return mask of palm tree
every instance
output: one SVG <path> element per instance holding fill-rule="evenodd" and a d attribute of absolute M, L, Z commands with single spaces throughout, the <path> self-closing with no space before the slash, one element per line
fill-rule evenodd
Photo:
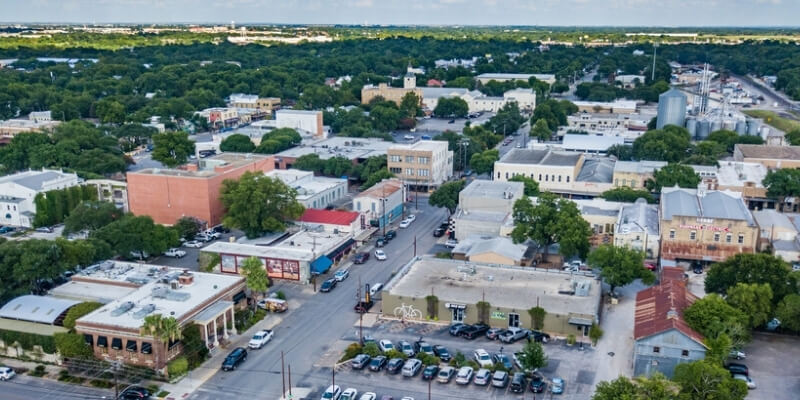
<path fill-rule="evenodd" d="M 159 351 L 163 350 L 166 355 L 169 343 L 182 338 L 182 333 L 180 325 L 174 317 L 164 317 L 160 314 L 153 314 L 145 317 L 144 322 L 140 329 L 140 335 L 145 336 L 152 336 L 155 342 L 160 342 L 161 346 L 153 345 L 155 353 L 155 364 L 157 368 L 159 364 Z"/>

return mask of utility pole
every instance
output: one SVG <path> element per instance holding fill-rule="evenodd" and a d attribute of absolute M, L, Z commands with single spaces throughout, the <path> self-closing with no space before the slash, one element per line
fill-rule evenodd
<path fill-rule="evenodd" d="M 292 393 L 291 374 L 291 365 L 288 365 L 288 375 L 289 391 L 289 395 L 291 399 L 292 397 Z"/>
<path fill-rule="evenodd" d="M 120 366 L 120 362 L 119 361 L 115 361 L 112 365 L 112 369 L 114 378 L 115 398 L 115 399 L 119 398 L 118 374 L 117 373 Z"/>
<path fill-rule="evenodd" d="M 282 392 L 285 396 L 286 390 L 284 374 L 284 353 L 285 352 L 281 351 L 281 365 L 282 385 Z"/>
<path fill-rule="evenodd" d="M 363 334 L 363 312 L 360 311 L 362 310 L 358 310 L 359 314 L 359 344 L 363 346 L 364 345 Z M 360 304 L 362 300 L 361 299 L 360 290 L 361 292 L 361 282 L 360 275 L 358 280 L 357 299 L 357 303 L 355 304 Z"/>
<path fill-rule="evenodd" d="M 332 386 L 335 386 L 335 363 L 332 368 Z"/>
<path fill-rule="evenodd" d="M 416 257 L 417 247 L 417 238 L 415 234 L 413 243 L 414 249 L 414 257 Z"/>
<path fill-rule="evenodd" d="M 431 388 L 432 380 L 434 379 L 430 379 L 429 381 L 428 379 L 428 400 L 431 400 Z"/>
<path fill-rule="evenodd" d="M 654 80 L 655 78 L 656 54 L 656 50 L 658 46 L 658 43 L 654 42 L 654 48 L 653 61 L 653 65 L 651 73 L 651 85 Z"/>
<path fill-rule="evenodd" d="M 386 232 L 386 225 L 388 221 L 386 218 L 385 205 L 386 201 L 385 188 L 385 182 L 381 184 L 382 186 L 382 195 L 381 199 L 382 211 L 382 215 L 379 221 L 383 221 L 381 223 L 383 230 L 383 235 L 385 238 Z"/>

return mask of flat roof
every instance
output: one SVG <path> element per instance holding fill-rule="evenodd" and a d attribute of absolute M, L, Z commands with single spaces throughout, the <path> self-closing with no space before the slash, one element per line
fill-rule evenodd
<path fill-rule="evenodd" d="M 448 142 L 444 141 L 432 140 L 422 140 L 409 144 L 395 144 L 390 147 L 389 150 L 413 150 L 432 151 L 445 149 L 446 151 L 448 147 Z"/>
<path fill-rule="evenodd" d="M 322 113 L 322 111 L 306 110 L 285 109 L 281 109 L 276 111 L 276 115 L 281 114 L 286 114 L 307 115 L 311 115 L 315 116 L 323 114 Z"/>
<path fill-rule="evenodd" d="M 128 295 L 135 291 L 136 287 L 127 287 L 116 285 L 111 285 L 107 283 L 78 281 L 79 280 L 71 280 L 49 291 L 49 295 L 54 297 L 84 302 L 97 302 L 105 304 L 113 301 Z"/>
<path fill-rule="evenodd" d="M 161 314 L 165 316 L 174 316 L 180 323 L 201 310 L 197 308 L 244 281 L 243 277 L 236 275 L 230 275 L 195 272 L 188 272 L 192 275 L 193 283 L 187 285 L 179 284 L 174 286 L 169 283 L 175 281 L 183 272 L 178 269 L 171 269 L 166 273 L 161 275 L 159 280 L 147 283 L 128 295 L 109 303 L 78 320 L 77 324 L 87 324 L 107 326 L 129 329 L 139 329 L 144 321 L 144 317 L 151 314 Z"/>
<path fill-rule="evenodd" d="M 539 80 L 550 80 L 555 79 L 555 74 L 538 74 L 516 73 L 483 73 L 475 77 L 481 79 L 523 79 L 527 80 L 531 77 L 535 77 Z"/>
<path fill-rule="evenodd" d="M 502 181 L 478 180 L 473 180 L 460 192 L 460 196 L 474 198 L 478 197 L 490 199 L 505 200 L 508 193 L 515 194 L 522 194 L 524 190 L 524 185 L 522 182 Z"/>
<path fill-rule="evenodd" d="M 761 229 L 769 229 L 773 227 L 776 227 L 792 231 L 797 231 L 797 229 L 792 222 L 788 215 L 779 212 L 775 210 L 761 210 L 752 212 L 754 218 Z"/>
<path fill-rule="evenodd" d="M 317 155 L 322 159 L 329 159 L 335 157 L 344 157 L 351 160 L 360 159 L 364 159 L 375 156 L 385 155 L 390 147 L 396 143 L 385 141 L 379 138 L 359 138 L 337 137 L 303 144 L 283 151 L 274 155 L 277 158 L 285 157 L 290 158 L 298 158 L 304 155 L 313 154 Z"/>
<path fill-rule="evenodd" d="M 657 161 L 616 161 L 614 168 L 614 172 L 646 173 L 652 173 L 657 170 L 667 165 L 667 162 Z"/>
<path fill-rule="evenodd" d="M 390 196 L 394 193 L 403 188 L 403 184 L 400 180 L 396 179 L 385 179 L 355 196 L 356 198 L 365 197 L 371 197 L 377 199 L 384 198 Z"/>
<path fill-rule="evenodd" d="M 579 107 L 590 107 L 613 108 L 636 109 L 637 105 L 636 101 L 617 100 L 612 102 L 583 101 L 573 101 L 572 103 Z"/>
<path fill-rule="evenodd" d="M 63 299 L 47 296 L 25 295 L 14 298 L 7 303 L 0 309 L 0 318 L 17 320 L 47 324 L 54 324 L 60 315 L 65 312 L 71 307 L 79 303 L 78 301 Z"/>
<path fill-rule="evenodd" d="M 577 134 L 565 134 L 563 139 L 562 146 L 564 149 L 573 150 L 593 151 L 602 152 L 606 151 L 611 147 L 615 145 L 620 145 L 624 144 L 624 138 L 616 136 L 585 135 Z"/>
<path fill-rule="evenodd" d="M 720 186 L 743 186 L 747 183 L 751 183 L 756 187 L 763 187 L 762 181 L 766 177 L 767 169 L 763 164 L 757 163 L 737 162 L 731 161 L 720 162 L 717 172 L 717 181 Z"/>
<path fill-rule="evenodd" d="M 739 151 L 745 158 L 768 159 L 777 159 L 800 160 L 800 146 L 786 146 L 764 145 L 740 144 L 736 144 L 735 149 Z"/>
<path fill-rule="evenodd" d="M 238 153 L 226 152 L 203 159 L 197 161 L 198 170 L 194 171 L 184 169 L 170 168 L 148 168 L 136 171 L 131 171 L 127 174 L 155 175 L 174 176 L 186 177 L 207 178 L 222 174 L 224 172 L 217 172 L 215 167 L 226 167 L 226 170 L 232 168 L 239 168 L 250 164 L 254 162 L 269 159 L 273 155 L 268 155 L 249 153 Z"/>
<path fill-rule="evenodd" d="M 483 298 L 494 307 L 502 307 L 526 310 L 536 305 L 538 300 L 540 306 L 550 313 L 565 315 L 572 313 L 591 315 L 597 314 L 601 294 L 599 282 L 587 276 L 556 271 L 551 272 L 528 267 L 490 266 L 468 262 L 424 257 L 413 263 L 405 275 L 401 277 L 387 289 L 390 294 L 399 296 L 422 298 L 434 292 L 441 301 L 474 304 Z M 588 296 L 578 296 L 559 293 L 559 289 L 571 286 L 573 281 L 587 282 L 589 286 Z M 464 271 L 474 268 L 474 274 Z"/>
<path fill-rule="evenodd" d="M 504 155 L 498 162 L 509 164 L 531 164 L 557 166 L 575 166 L 583 156 L 582 153 L 568 152 L 559 152 L 548 149 L 544 150 L 530 149 L 519 149 L 515 148 Z"/>
<path fill-rule="evenodd" d="M 336 234 L 322 231 L 301 230 L 279 242 L 268 246 L 252 244 L 233 243 L 218 241 L 202 249 L 205 252 L 221 254 L 230 254 L 244 256 L 250 256 L 262 258 L 277 258 L 302 261 L 310 261 L 335 249 L 352 237 L 347 233 Z"/>
<path fill-rule="evenodd" d="M 32 190 L 39 191 L 43 190 L 44 185 L 50 182 L 62 179 L 71 178 L 78 179 L 77 175 L 73 173 L 67 173 L 57 170 L 40 169 L 42 170 L 32 170 L 24 171 L 13 174 L 0 177 L 0 183 L 12 182 L 18 185 L 26 187 Z"/>

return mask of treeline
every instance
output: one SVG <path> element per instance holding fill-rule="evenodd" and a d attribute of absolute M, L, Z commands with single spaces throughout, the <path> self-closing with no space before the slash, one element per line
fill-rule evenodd
<path fill-rule="evenodd" d="M 34 200 L 36 211 L 33 223 L 34 227 L 49 226 L 64 222 L 65 219 L 70 213 L 74 209 L 83 202 L 97 199 L 97 192 L 94 187 L 86 185 L 81 185 L 58 190 L 53 190 L 37 194 Z"/>
<path fill-rule="evenodd" d="M 387 169 L 387 160 L 385 155 L 370 157 L 364 162 L 359 164 L 354 165 L 351 160 L 344 157 L 334 157 L 322 160 L 317 154 L 307 154 L 296 159 L 292 167 L 297 169 L 316 172 L 316 174 L 339 178 L 344 177 L 351 178 L 362 183 L 360 190 L 365 190 L 384 179 L 391 178 L 395 176 Z"/>

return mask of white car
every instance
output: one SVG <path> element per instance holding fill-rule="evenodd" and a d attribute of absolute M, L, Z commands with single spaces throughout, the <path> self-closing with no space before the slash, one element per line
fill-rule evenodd
<path fill-rule="evenodd" d="M 202 242 L 195 240 L 191 240 L 183 243 L 183 246 L 193 248 L 202 248 L 203 244 Z"/>
<path fill-rule="evenodd" d="M 349 270 L 347 269 L 340 269 L 334 274 L 334 278 L 335 278 L 337 282 L 341 282 L 346 279 L 349 275 Z"/>
<path fill-rule="evenodd" d="M 186 252 L 182 250 L 175 248 L 169 248 L 164 254 L 165 256 L 177 258 L 181 258 L 185 256 Z"/>
<path fill-rule="evenodd" d="M 407 219 L 405 219 L 400 222 L 399 227 L 404 229 L 409 227 L 411 223 L 412 222 Z"/>
<path fill-rule="evenodd" d="M 385 252 L 384 251 L 380 249 L 376 249 L 374 253 L 377 260 L 382 261 L 388 260 Z"/>
<path fill-rule="evenodd" d="M 488 385 L 492 375 L 491 371 L 487 369 L 481 367 L 475 374 L 473 382 L 475 385 L 484 386 Z"/>
<path fill-rule="evenodd" d="M 416 218 L 416 216 L 412 214 L 410 215 L 405 219 L 408 220 L 410 222 L 414 222 Z"/>
<path fill-rule="evenodd" d="M 383 284 L 381 283 L 376 283 L 370 287 L 370 291 L 369 292 L 371 296 L 374 296 L 383 289 Z"/>
<path fill-rule="evenodd" d="M 213 239 L 217 239 L 221 238 L 222 234 L 212 229 L 209 229 L 205 231 L 204 230 L 203 234 Z"/>
<path fill-rule="evenodd" d="M 385 339 L 379 341 L 378 346 L 380 351 L 382 352 L 386 352 L 394 349 L 393 343 L 389 340 Z"/>
<path fill-rule="evenodd" d="M 740 374 L 734 374 L 733 377 L 735 379 L 741 380 L 745 382 L 747 386 L 748 389 L 756 389 L 757 385 L 756 384 L 750 377 Z"/>
<path fill-rule="evenodd" d="M 729 358 L 734 358 L 738 360 L 741 360 L 746 358 L 746 354 L 744 352 L 734 349 L 732 349 L 729 354 Z"/>
<path fill-rule="evenodd" d="M 273 332 L 270 330 L 262 330 L 253 335 L 247 346 L 252 349 L 260 349 L 265 345 L 271 340 L 273 336 Z"/>
<path fill-rule="evenodd" d="M 493 364 L 490 354 L 486 350 L 482 349 L 476 349 L 473 355 L 475 361 L 483 368 L 492 368 Z"/>
<path fill-rule="evenodd" d="M 412 135 L 404 135 L 404 139 L 407 140 L 413 140 L 414 138 L 414 136 Z"/>
<path fill-rule="evenodd" d="M 339 400 L 357 400 L 357 396 L 358 394 L 357 390 L 354 388 L 347 388 L 342 394 L 339 398 Z"/>
<path fill-rule="evenodd" d="M 322 395 L 320 400 L 339 400 L 340 397 L 342 392 L 341 393 L 341 388 L 337 385 L 330 385 Z"/>
<path fill-rule="evenodd" d="M 16 375 L 14 370 L 12 368 L 8 367 L 0 367 L 0 380 L 5 381 L 12 378 Z"/>
<path fill-rule="evenodd" d="M 367 393 L 363 393 L 359 399 L 360 400 L 376 400 L 377 398 L 377 394 L 373 392 L 365 392 Z"/>
<path fill-rule="evenodd" d="M 473 374 L 473 368 L 466 366 L 460 368 L 456 376 L 456 383 L 463 385 L 469 384 L 472 378 Z"/>
<path fill-rule="evenodd" d="M 458 241 L 455 239 L 448 239 L 445 244 L 446 247 L 450 248 L 454 248 L 458 245 Z"/>
<path fill-rule="evenodd" d="M 408 396 L 405 396 L 400 399 L 402 400 L 416 400 L 412 397 Z"/>

